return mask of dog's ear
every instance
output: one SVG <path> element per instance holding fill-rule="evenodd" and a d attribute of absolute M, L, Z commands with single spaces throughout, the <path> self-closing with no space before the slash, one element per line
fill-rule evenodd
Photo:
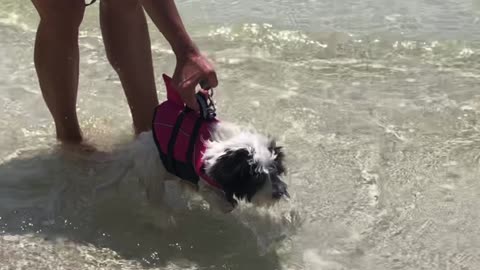
<path fill-rule="evenodd" d="M 283 150 L 283 147 L 277 145 L 276 141 L 273 138 L 270 142 L 270 143 L 268 148 L 271 153 L 275 156 L 274 163 L 278 174 L 286 174 L 286 167 L 284 166 L 285 154 Z"/>
<path fill-rule="evenodd" d="M 233 150 L 231 149 L 226 150 L 224 154 L 217 160 L 217 163 L 222 166 L 224 172 L 230 172 L 234 173 L 245 172 L 250 168 L 250 162 L 253 158 L 251 154 L 248 150 L 243 148 Z"/>
<path fill-rule="evenodd" d="M 252 152 L 244 148 L 237 149 L 227 149 L 224 154 L 218 158 L 214 166 L 212 166 L 209 172 L 210 176 L 224 188 L 227 198 L 231 203 L 235 204 L 235 200 L 233 197 L 250 199 L 253 195 L 266 181 L 265 177 L 260 177 L 264 175 L 258 174 L 258 164 L 254 161 Z"/>
<path fill-rule="evenodd" d="M 277 146 L 277 143 L 275 139 L 271 139 L 269 143 L 269 144 L 268 148 L 270 152 L 272 152 L 276 156 L 275 160 L 283 161 L 285 155 L 283 151 L 283 147 L 281 146 Z"/>
<path fill-rule="evenodd" d="M 223 182 L 222 185 L 226 185 L 233 184 L 233 182 L 238 182 L 235 184 L 241 184 L 237 181 L 246 181 L 252 177 L 258 169 L 258 164 L 254 161 L 252 152 L 245 148 L 240 148 L 238 149 L 230 149 L 226 150 L 224 154 L 218 158 L 216 164 L 212 168 L 211 172 L 214 178 L 216 175 L 217 181 Z"/>

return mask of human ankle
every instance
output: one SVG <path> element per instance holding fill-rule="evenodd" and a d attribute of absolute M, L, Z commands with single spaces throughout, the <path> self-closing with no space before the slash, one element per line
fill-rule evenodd
<path fill-rule="evenodd" d="M 72 144 L 78 144 L 82 143 L 83 139 L 79 128 L 75 127 L 65 128 L 58 128 L 56 129 L 57 139 L 63 143 Z"/>

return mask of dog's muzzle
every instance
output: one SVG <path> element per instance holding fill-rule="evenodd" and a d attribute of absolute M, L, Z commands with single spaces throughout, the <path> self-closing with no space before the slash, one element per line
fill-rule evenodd
<path fill-rule="evenodd" d="M 278 200 L 284 197 L 289 199 L 290 197 L 290 196 L 287 190 L 287 184 L 279 180 L 280 181 L 276 181 L 273 183 L 272 198 Z"/>

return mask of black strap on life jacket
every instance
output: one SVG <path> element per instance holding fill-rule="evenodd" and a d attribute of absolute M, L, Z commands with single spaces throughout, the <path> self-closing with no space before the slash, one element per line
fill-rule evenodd
<path fill-rule="evenodd" d="M 193 154 L 195 149 L 194 149 L 197 138 L 199 135 L 199 131 L 202 124 L 203 120 L 200 116 L 196 121 L 194 125 L 194 127 L 191 134 L 188 149 L 186 155 L 186 160 L 188 164 L 193 164 Z"/>
<path fill-rule="evenodd" d="M 185 115 L 185 111 L 182 111 L 177 118 L 170 137 L 168 145 L 168 150 L 167 154 L 168 166 L 175 175 L 179 175 L 176 169 L 176 161 L 174 157 L 174 152 L 176 140 Z"/>
<path fill-rule="evenodd" d="M 167 163 L 169 168 L 175 175 L 179 175 L 179 172 L 177 170 L 177 163 L 174 154 L 176 141 L 186 113 L 190 110 L 186 109 L 179 114 L 177 118 L 170 137 L 168 142 Z M 193 171 L 194 170 L 193 157 L 194 151 L 195 146 L 203 120 L 200 116 L 196 121 L 190 136 L 189 143 L 186 154 L 186 161 L 188 166 L 192 166 Z"/>
<path fill-rule="evenodd" d="M 167 153 L 162 153 L 155 134 L 155 129 L 152 124 L 153 133 L 155 142 L 160 152 L 160 157 L 166 168 L 169 172 L 179 177 L 192 182 L 195 184 L 198 182 L 199 176 L 196 172 L 193 157 L 195 150 L 195 145 L 197 141 L 202 124 L 205 121 L 209 121 L 215 117 L 215 109 L 212 100 L 197 92 L 197 101 L 200 107 L 200 116 L 196 120 L 193 128 L 191 132 L 188 146 L 186 154 L 186 161 L 182 162 L 175 159 L 175 145 L 183 122 L 186 114 L 192 111 L 192 109 L 185 107 L 178 115 L 174 125 L 168 142 Z"/>

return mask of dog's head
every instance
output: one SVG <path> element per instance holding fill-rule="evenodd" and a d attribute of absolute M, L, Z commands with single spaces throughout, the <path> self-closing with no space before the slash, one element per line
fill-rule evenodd
<path fill-rule="evenodd" d="M 287 184 L 281 180 L 287 171 L 284 165 L 284 153 L 281 147 L 277 146 L 275 140 L 253 133 L 243 133 L 226 140 L 222 140 L 214 142 L 207 149 L 205 156 L 207 174 L 216 181 L 223 187 L 227 200 L 234 205 L 238 204 L 236 199 L 244 200 L 259 205 L 270 205 L 285 197 L 289 197 L 287 189 Z"/>

